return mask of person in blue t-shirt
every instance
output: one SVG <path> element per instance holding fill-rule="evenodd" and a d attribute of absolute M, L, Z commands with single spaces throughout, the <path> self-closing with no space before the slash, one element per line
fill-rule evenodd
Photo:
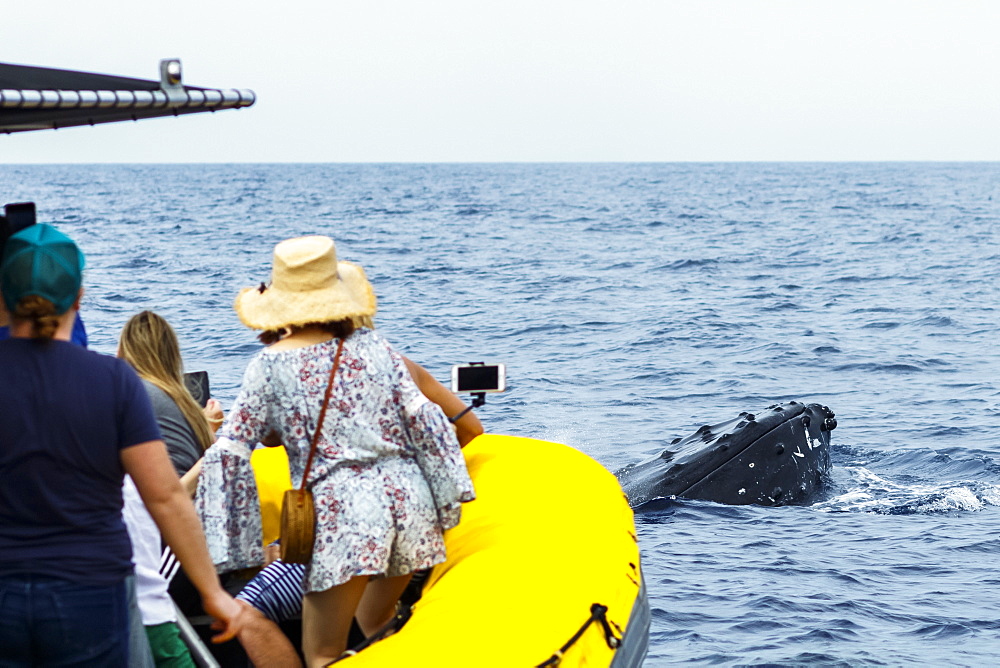
<path fill-rule="evenodd" d="M 78 313 L 76 318 L 75 318 L 70 340 L 73 343 L 85 348 L 88 346 L 88 339 L 86 329 L 82 319 Z M 2 305 L 2 300 L 0 300 L 0 341 L 10 338 L 9 321 L 6 311 Z"/>
<path fill-rule="evenodd" d="M 82 319 L 77 313 L 73 326 L 71 341 L 85 348 L 87 347 L 88 343 L 87 333 Z M 9 323 L 9 317 L 3 303 L 3 299 L 0 299 L 0 341 L 10 338 Z M 10 230 L 5 227 L 6 223 L 3 216 L 0 216 L 0 255 L 2 255 L 6 241 L 11 234 Z M 34 212 L 30 216 L 34 221 Z M 34 209 L 34 205 L 32 204 L 32 213 Z"/>
<path fill-rule="evenodd" d="M 0 260 L 0 293 L 10 318 L 9 338 L 0 342 L 0 541 L 0 664 L 128 666 L 128 627 L 126 581 L 132 574 L 131 546 L 122 518 L 122 477 L 128 472 L 164 537 L 201 593 L 206 611 L 220 620 L 219 642 L 234 637 L 244 625 L 245 612 L 220 586 L 197 516 L 170 463 L 145 390 L 133 370 L 121 360 L 89 351 L 70 342 L 80 298 L 84 257 L 73 241 L 47 224 L 35 224 L 9 237 Z"/>

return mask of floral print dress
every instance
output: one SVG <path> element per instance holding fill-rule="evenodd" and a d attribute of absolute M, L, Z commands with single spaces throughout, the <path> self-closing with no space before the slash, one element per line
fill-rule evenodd
<path fill-rule="evenodd" d="M 322 591 L 360 575 L 400 575 L 431 567 L 445 559 L 442 531 L 459 523 L 460 504 L 476 498 L 455 433 L 438 406 L 423 397 L 401 358 L 383 338 L 371 329 L 360 329 L 346 338 L 307 486 L 312 491 L 316 510 L 316 536 L 312 560 L 306 571 L 305 592 Z M 220 570 L 241 568 L 262 563 L 259 504 L 249 459 L 250 452 L 269 432 L 276 432 L 288 452 L 293 485 L 300 484 L 337 347 L 336 339 L 307 347 L 257 354 L 247 368 L 239 395 L 204 462 L 196 502 L 208 537 L 210 553 Z"/>

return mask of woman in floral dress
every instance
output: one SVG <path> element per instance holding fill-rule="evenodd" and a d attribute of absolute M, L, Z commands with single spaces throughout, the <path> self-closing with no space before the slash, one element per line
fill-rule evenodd
<path fill-rule="evenodd" d="M 288 451 L 293 484 L 299 486 L 338 347 L 340 359 L 306 487 L 312 490 L 316 511 L 316 533 L 312 559 L 306 570 L 303 610 L 303 648 L 308 666 L 324 666 L 345 651 L 350 624 L 369 579 L 380 575 L 385 608 L 389 611 L 414 571 L 429 568 L 445 559 L 442 531 L 459 523 L 461 503 L 474 499 L 474 493 L 455 433 L 442 411 L 419 392 L 402 357 L 376 331 L 360 325 L 375 313 L 375 296 L 360 266 L 338 261 L 332 239 L 314 236 L 287 240 L 275 247 L 271 285 L 242 290 L 234 306 L 245 325 L 263 331 L 260 338 L 269 345 L 249 363 L 238 397 L 205 460 L 197 501 L 215 561 L 224 568 L 238 568 L 261 563 L 260 523 L 252 474 L 246 463 L 256 443 L 283 443 Z"/>

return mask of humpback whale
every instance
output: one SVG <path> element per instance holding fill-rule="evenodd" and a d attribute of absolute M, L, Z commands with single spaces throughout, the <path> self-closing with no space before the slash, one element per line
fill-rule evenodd
<path fill-rule="evenodd" d="M 678 497 L 738 505 L 753 504 L 773 506 L 807 503 L 820 486 L 830 467 L 829 447 L 830 433 L 836 426 L 835 414 L 826 406 L 791 401 L 773 405 L 756 414 L 744 412 L 734 419 L 714 425 L 704 425 L 690 436 L 675 439 L 662 453 L 647 460 L 632 464 L 615 473 L 633 508 L 656 498 Z"/>

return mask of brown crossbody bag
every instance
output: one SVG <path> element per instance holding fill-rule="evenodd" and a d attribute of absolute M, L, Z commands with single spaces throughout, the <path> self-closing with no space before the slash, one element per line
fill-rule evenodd
<path fill-rule="evenodd" d="M 280 530 L 280 557 L 285 563 L 307 564 L 311 559 L 315 537 L 315 512 L 312 494 L 306 487 L 317 445 L 319 435 L 323 424 L 335 377 L 339 364 L 344 340 L 339 340 L 333 364 L 315 431 L 312 439 L 300 489 L 288 489 L 283 496 Z"/>

